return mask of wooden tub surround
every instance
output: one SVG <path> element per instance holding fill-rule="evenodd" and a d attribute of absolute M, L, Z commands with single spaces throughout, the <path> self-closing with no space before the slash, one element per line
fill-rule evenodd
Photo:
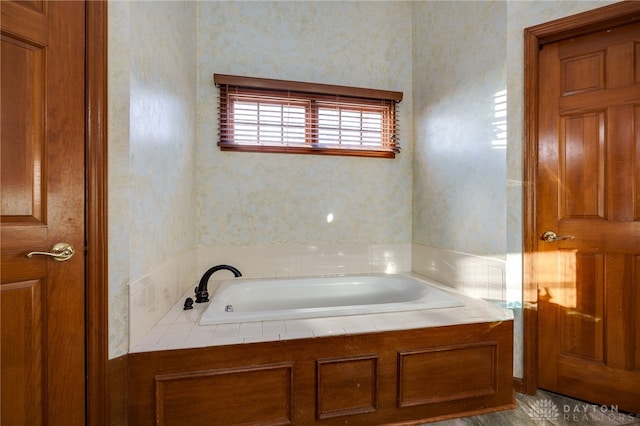
<path fill-rule="evenodd" d="M 140 425 L 300 425 L 355 425 L 410 424 L 515 408 L 512 373 L 513 359 L 513 320 L 496 321 L 414 329 L 195 348 L 131 353 L 129 357 L 129 424 Z"/>
<path fill-rule="evenodd" d="M 428 283 L 460 299 L 464 306 L 410 311 L 331 317 L 207 325 L 198 324 L 208 303 L 195 304 L 192 310 L 183 310 L 183 296 L 160 322 L 133 346 L 128 357 L 128 423 L 134 425 L 322 425 L 355 425 L 412 424 L 515 408 L 515 396 L 513 386 L 513 313 L 484 300 L 471 298 L 436 283 Z M 210 286 L 219 286 L 220 282 L 211 281 Z"/>

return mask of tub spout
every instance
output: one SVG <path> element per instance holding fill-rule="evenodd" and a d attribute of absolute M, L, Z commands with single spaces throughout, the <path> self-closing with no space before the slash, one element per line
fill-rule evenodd
<path fill-rule="evenodd" d="M 232 266 L 226 265 L 218 265 L 211 268 L 204 273 L 198 285 L 195 289 L 196 304 L 210 301 L 208 297 L 209 296 L 207 288 L 208 282 L 212 274 L 220 270 L 228 270 L 232 272 L 236 278 L 242 276 L 241 272 L 236 268 Z"/>

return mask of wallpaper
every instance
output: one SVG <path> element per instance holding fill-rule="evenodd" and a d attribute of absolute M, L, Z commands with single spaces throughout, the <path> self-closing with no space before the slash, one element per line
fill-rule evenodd
<path fill-rule="evenodd" d="M 198 24 L 198 232 L 200 244 L 204 246 L 225 245 L 231 246 L 372 243 L 409 243 L 411 238 L 411 61 L 410 4 L 405 2 L 199 2 Z M 221 152 L 217 146 L 217 90 L 212 82 L 215 73 L 342 85 L 404 92 L 404 99 L 399 105 L 401 153 L 394 159 L 356 158 L 328 156 Z M 326 220 L 330 213 L 334 221 Z"/>
<path fill-rule="evenodd" d="M 129 29 L 130 14 L 129 5 L 124 2 L 114 2 L 108 8 L 108 138 L 108 237 L 109 257 L 108 261 L 109 285 L 109 357 L 113 358 L 128 352 L 128 344 L 129 314 L 128 309 L 129 287 L 129 205 L 128 201 L 129 159 L 129 80 L 130 76 Z"/>
<path fill-rule="evenodd" d="M 130 244 L 131 278 L 139 277 L 168 258 L 191 249 L 195 241 L 194 215 L 195 197 L 195 157 L 196 75 L 195 34 L 193 23 L 195 16 L 195 4 L 188 2 L 131 2 L 130 148 L 130 193 L 129 206 L 131 225 Z"/>
<path fill-rule="evenodd" d="M 504 255 L 506 236 L 506 136 L 507 126 L 506 107 L 507 103 L 505 58 L 506 20 L 507 2 L 414 2 L 413 48 L 414 122 L 415 146 L 413 164 L 413 243 L 481 255 Z"/>
<path fill-rule="evenodd" d="M 192 250 L 196 244 L 195 157 L 196 91 L 196 34 L 194 24 L 196 20 L 196 2 L 113 2 L 109 8 L 109 70 L 110 82 L 109 153 L 110 341 L 110 357 L 128 351 L 127 333 L 129 316 L 126 299 L 129 295 L 129 284 L 186 252 Z"/>

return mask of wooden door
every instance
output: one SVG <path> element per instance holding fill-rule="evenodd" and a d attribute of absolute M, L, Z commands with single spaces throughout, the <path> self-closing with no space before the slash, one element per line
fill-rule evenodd
<path fill-rule="evenodd" d="M 84 219 L 85 68 L 84 59 L 85 15 L 83 2 L 7 1 L 0 2 L 1 18 L 1 236 L 1 350 L 0 355 L 1 379 L 0 421 L 1 425 L 85 425 L 85 324 Z M 28 259 L 25 254 L 33 251 L 48 252 L 58 242 L 70 243 L 75 249 L 75 255 L 65 262 L 43 255 L 36 255 Z"/>
<path fill-rule="evenodd" d="M 640 24 L 633 24 L 544 45 L 539 54 L 539 105 L 536 228 L 540 233 L 537 252 L 538 300 L 538 385 L 542 388 L 601 404 L 618 406 L 620 410 L 640 412 Z M 560 239 L 542 237 L 545 231 L 553 231 Z"/>

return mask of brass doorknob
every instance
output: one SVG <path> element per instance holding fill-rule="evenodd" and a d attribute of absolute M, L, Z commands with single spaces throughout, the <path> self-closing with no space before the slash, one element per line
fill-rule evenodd
<path fill-rule="evenodd" d="M 547 242 L 554 242 L 562 240 L 566 240 L 568 239 L 573 240 L 575 237 L 572 235 L 557 236 L 554 231 L 547 231 L 541 236 L 542 241 Z"/>
<path fill-rule="evenodd" d="M 57 261 L 65 261 L 71 258 L 75 254 L 74 249 L 69 243 L 60 242 L 53 246 L 50 252 L 40 252 L 36 251 L 26 254 L 26 258 L 30 259 L 33 255 L 40 255 L 53 257 Z"/>

